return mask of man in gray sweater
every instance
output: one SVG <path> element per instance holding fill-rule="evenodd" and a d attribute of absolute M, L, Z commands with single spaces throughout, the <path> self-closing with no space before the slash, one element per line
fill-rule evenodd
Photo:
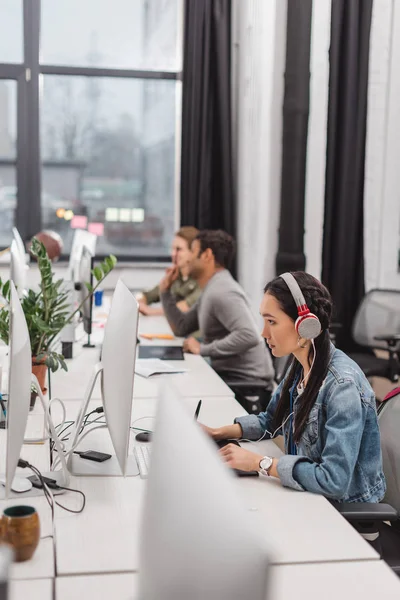
<path fill-rule="evenodd" d="M 234 256 L 235 246 L 233 238 L 224 231 L 205 230 L 199 233 L 191 245 L 193 256 L 190 266 L 190 275 L 203 291 L 201 297 L 188 312 L 183 313 L 176 307 L 176 303 L 170 292 L 170 287 L 178 275 L 176 268 L 169 269 L 160 284 L 161 299 L 166 317 L 176 336 L 187 336 L 198 329 L 202 331 L 203 343 L 190 336 L 184 342 L 184 351 L 211 358 L 211 364 L 221 377 L 232 380 L 243 381 L 261 380 L 267 383 L 273 379 L 274 373 L 271 357 L 259 333 L 247 299 L 243 289 L 233 278 L 228 270 Z"/>

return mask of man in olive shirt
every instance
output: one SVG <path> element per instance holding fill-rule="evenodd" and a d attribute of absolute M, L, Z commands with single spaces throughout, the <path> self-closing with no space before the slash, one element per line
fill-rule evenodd
<path fill-rule="evenodd" d="M 180 272 L 177 278 L 173 283 L 170 290 L 178 305 L 182 301 L 186 302 L 188 309 L 192 307 L 201 295 L 201 290 L 198 286 L 196 281 L 189 277 L 184 278 Z M 158 284 L 153 289 L 142 292 L 142 295 L 148 305 L 155 303 L 160 302 L 160 292 Z"/>
<path fill-rule="evenodd" d="M 191 243 L 198 233 L 196 227 L 186 226 L 181 228 L 175 235 L 172 245 L 171 258 L 173 263 L 178 269 L 178 275 L 171 287 L 171 293 L 176 303 L 181 311 L 185 312 L 191 308 L 201 295 L 201 290 L 196 282 L 189 274 L 189 266 L 192 256 L 190 247 Z M 142 292 L 138 298 L 141 314 L 148 315 L 164 315 L 162 307 L 150 307 L 151 304 L 160 302 L 160 293 L 158 285 L 151 290 Z"/>

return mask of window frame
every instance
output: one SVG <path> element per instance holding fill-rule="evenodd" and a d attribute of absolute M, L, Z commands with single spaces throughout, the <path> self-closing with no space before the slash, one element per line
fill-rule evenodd
<path fill-rule="evenodd" d="M 11 160 L 16 166 L 17 200 L 15 223 L 25 241 L 29 240 L 33 235 L 42 229 L 41 200 L 41 171 L 43 166 L 40 153 L 40 78 L 44 75 L 120 78 L 148 80 L 166 80 L 182 82 L 182 68 L 178 71 L 166 71 L 142 69 L 126 69 L 95 67 L 82 67 L 46 64 L 41 64 L 39 60 L 41 0 L 23 0 L 23 52 L 24 62 L 20 64 L 10 63 L 0 63 L 0 79 L 17 80 L 17 151 L 15 160 Z M 177 164 L 174 175 L 175 180 L 174 221 L 177 229 L 179 222 L 179 181 L 176 175 L 180 166 L 180 145 L 181 111 L 175 122 L 175 151 Z M 170 262 L 170 257 L 166 255 L 148 255 L 122 254 L 118 253 L 118 260 L 122 262 L 143 263 L 163 263 Z M 181 16 L 183 24 L 183 0 L 179 0 Z M 59 261 L 69 260 L 69 255 L 62 254 Z M 183 44 L 181 33 L 178 29 L 178 43 Z M 180 111 L 180 95 L 177 90 L 177 105 Z M 103 259 L 105 254 L 96 254 L 97 259 Z"/>

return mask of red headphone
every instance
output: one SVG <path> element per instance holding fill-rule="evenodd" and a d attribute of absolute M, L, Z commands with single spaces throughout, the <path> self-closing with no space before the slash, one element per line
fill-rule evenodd
<path fill-rule="evenodd" d="M 302 292 L 296 280 L 292 274 L 287 272 L 280 276 L 286 283 L 292 295 L 297 307 L 298 317 L 295 322 L 295 328 L 300 337 L 304 339 L 315 339 L 321 332 L 322 328 L 318 317 L 309 310 Z"/>

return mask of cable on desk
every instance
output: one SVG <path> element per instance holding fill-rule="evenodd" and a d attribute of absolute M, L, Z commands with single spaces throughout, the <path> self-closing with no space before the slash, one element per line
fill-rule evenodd
<path fill-rule="evenodd" d="M 77 493 L 81 495 L 83 499 L 81 508 L 79 510 L 75 510 L 71 509 L 60 503 L 55 499 L 48 485 L 45 481 L 40 471 L 36 467 L 32 465 L 26 460 L 20 459 L 18 462 L 18 466 L 22 468 L 29 468 L 39 479 L 42 485 L 43 491 L 46 499 L 51 509 L 52 514 L 53 530 L 53 539 L 54 537 L 54 503 L 62 509 L 69 512 L 77 514 L 81 513 L 84 509 L 86 504 L 86 498 L 85 494 L 81 491 L 73 488 L 69 488 L 55 484 L 53 487 L 54 490 L 61 489 Z"/>

